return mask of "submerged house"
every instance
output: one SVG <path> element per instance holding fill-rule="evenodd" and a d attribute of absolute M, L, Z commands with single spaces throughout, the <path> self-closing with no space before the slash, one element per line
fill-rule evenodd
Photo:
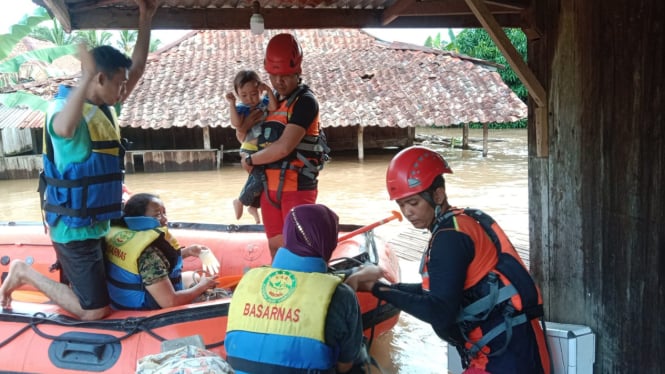
<path fill-rule="evenodd" d="M 390 43 L 379 40 L 359 29 L 308 29 L 287 31 L 296 35 L 303 48 L 303 82 L 311 87 L 319 99 L 321 124 L 325 131 L 333 152 L 357 151 L 359 160 L 364 157 L 364 150 L 388 147 L 404 147 L 412 144 L 417 126 L 446 126 L 476 122 L 511 122 L 527 117 L 527 106 L 504 84 L 496 70 L 497 64 L 449 52 L 401 43 Z M 232 81 L 238 70 L 255 70 L 268 83 L 268 78 L 263 69 L 264 51 L 269 40 L 274 34 L 288 30 L 268 30 L 262 35 L 252 35 L 249 30 L 205 30 L 191 32 L 150 55 L 145 74 L 123 108 L 119 119 L 123 134 L 132 143 L 126 158 L 127 172 L 213 169 L 220 166 L 224 156 L 235 157 L 239 145 L 229 119 L 229 109 L 224 95 L 233 90 Z M 17 121 L 7 125 L 0 121 L 3 132 L 9 127 L 21 128 L 40 127 L 43 120 L 36 119 L 32 122 Z M 37 90 L 37 83 L 13 89 Z M 53 92 L 55 88 L 52 80 L 48 91 Z M 35 152 L 41 152 L 39 139 Z"/>

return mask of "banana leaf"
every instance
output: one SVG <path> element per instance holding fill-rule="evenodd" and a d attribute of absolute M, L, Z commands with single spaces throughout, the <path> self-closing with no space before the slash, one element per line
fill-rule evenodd
<path fill-rule="evenodd" d="M 75 53 L 77 49 L 76 45 L 73 44 L 69 45 L 45 48 L 24 53 L 13 58 L 0 62 L 0 73 L 14 73 L 18 72 L 21 65 L 30 61 L 42 61 L 50 64 L 56 59 L 63 56 L 73 54 Z"/>
<path fill-rule="evenodd" d="M 49 103 L 49 101 L 39 96 L 24 92 L 20 91 L 4 94 L 0 94 L 0 103 L 7 107 L 12 108 L 20 106 L 23 107 L 27 107 L 33 110 L 41 111 L 45 113 L 47 110 Z"/>
<path fill-rule="evenodd" d="M 25 15 L 17 24 L 10 26 L 10 33 L 0 35 L 0 60 L 5 59 L 11 52 L 16 44 L 18 43 L 33 30 L 35 26 L 39 25 L 40 23 L 51 19 L 51 18 L 45 8 L 39 7 L 34 10 L 33 14 Z"/>

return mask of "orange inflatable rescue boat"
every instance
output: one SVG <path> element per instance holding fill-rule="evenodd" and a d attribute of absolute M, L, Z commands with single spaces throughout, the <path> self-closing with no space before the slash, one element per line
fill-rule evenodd
<path fill-rule="evenodd" d="M 26 286 L 13 292 L 12 309 L 0 311 L 0 354 L 1 370 L 9 372 L 72 373 L 110 371 L 120 373 L 135 372 L 138 359 L 161 352 L 163 345 L 172 346 L 183 339 L 201 339 L 206 348 L 225 358 L 224 343 L 228 310 L 234 287 L 247 269 L 270 264 L 271 258 L 262 225 L 228 225 L 185 223 L 169 223 L 169 229 L 182 245 L 201 244 L 211 248 L 220 264 L 218 288 L 208 294 L 206 300 L 187 305 L 152 311 L 116 311 L 105 319 L 97 321 L 81 321 L 73 318 L 38 291 Z M 41 223 L 24 223 L 0 222 L 0 274 L 3 281 L 7 275 L 11 259 L 22 259 L 43 274 L 56 281 L 60 279 L 59 271 L 50 268 L 55 262 L 55 253 Z M 392 282 L 399 281 L 399 266 L 397 258 L 389 243 L 383 243 L 372 231 L 373 226 L 340 225 L 340 240 L 329 264 L 331 272 L 342 272 L 369 261 L 382 267 L 387 279 Z M 389 330 L 398 322 L 399 311 L 389 304 L 380 302 L 369 293 L 359 292 L 358 296 L 363 314 L 363 323 L 366 336 L 379 335 Z M 201 270 L 202 264 L 198 258 L 187 257 L 184 262 L 184 270 Z"/>

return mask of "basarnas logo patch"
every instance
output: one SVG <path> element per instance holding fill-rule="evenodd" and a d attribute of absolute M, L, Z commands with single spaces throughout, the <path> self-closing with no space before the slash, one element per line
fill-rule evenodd
<path fill-rule="evenodd" d="M 135 236 L 135 232 L 127 230 L 123 230 L 118 232 L 112 237 L 111 242 L 113 246 L 119 247 L 123 245 L 129 241 Z"/>
<path fill-rule="evenodd" d="M 293 294 L 297 285 L 296 277 L 291 272 L 284 270 L 278 270 L 269 274 L 263 281 L 261 289 L 263 298 L 268 302 L 279 303 L 285 300 Z"/>

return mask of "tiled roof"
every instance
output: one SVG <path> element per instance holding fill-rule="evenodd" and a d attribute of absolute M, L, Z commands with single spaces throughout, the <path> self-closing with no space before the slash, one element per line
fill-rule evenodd
<path fill-rule="evenodd" d="M 527 117 L 527 107 L 502 81 L 492 64 L 475 59 L 402 43 L 384 43 L 358 29 L 289 30 L 296 35 L 304 49 L 303 78 L 319 98 L 322 126 L 395 126 L 450 125 L 471 122 L 508 122 Z M 268 82 L 262 63 L 266 45 L 272 35 L 285 31 L 268 29 L 262 36 L 254 36 L 247 30 L 206 30 L 192 33 L 151 55 L 144 77 L 124 107 L 120 118 L 122 126 L 149 128 L 230 126 L 228 107 L 224 97 L 225 93 L 232 90 L 232 80 L 239 69 L 254 69 Z"/>
<path fill-rule="evenodd" d="M 527 106 L 502 82 L 492 63 L 450 53 L 403 43 L 388 43 L 380 41 L 359 29 L 315 29 L 311 30 L 291 30 L 300 40 L 304 51 L 303 78 L 320 100 L 322 126 L 396 126 L 449 125 L 470 122 L 508 122 L 527 117 Z M 224 94 L 232 89 L 232 79 L 239 69 L 254 69 L 268 82 L 262 64 L 265 47 L 271 36 L 281 31 L 272 29 L 258 37 L 245 30 L 212 30 L 193 32 L 150 55 L 145 74 L 123 108 L 120 120 L 121 127 L 161 128 L 180 127 L 231 126 Z M 7 87 L 4 92 L 25 91 L 47 98 L 53 97 L 59 83 L 74 84 L 75 76 L 68 76 Z M 8 113 L 16 111 L 13 116 L 0 115 L 0 128 L 16 127 L 20 128 L 41 126 L 44 114 L 20 115 L 25 109 L 6 109 Z"/>

